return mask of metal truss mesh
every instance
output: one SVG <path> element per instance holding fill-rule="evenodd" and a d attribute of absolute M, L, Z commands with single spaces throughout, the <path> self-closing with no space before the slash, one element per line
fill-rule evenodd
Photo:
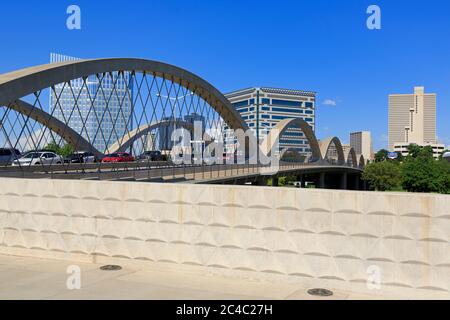
<path fill-rule="evenodd" d="M 172 139 L 173 130 L 184 128 L 191 133 L 195 122 L 200 123 L 205 134 L 214 140 L 222 141 L 225 122 L 217 112 L 190 85 L 182 86 L 171 79 L 131 70 L 92 75 L 85 78 L 68 81 L 29 95 L 20 99 L 30 107 L 27 112 L 19 112 L 13 102 L 6 106 L 0 106 L 0 170 L 11 172 L 22 171 L 28 167 L 45 167 L 47 171 L 52 166 L 57 165 L 59 170 L 70 170 L 74 164 L 70 156 L 78 152 L 90 152 L 94 154 L 95 162 L 101 162 L 103 157 L 116 152 L 125 152 L 136 158 L 149 151 L 160 151 L 165 160 L 169 160 L 174 148 L 175 143 Z M 82 162 L 94 160 L 90 158 L 77 164 L 77 170 L 92 170 L 92 163 Z M 51 129 L 48 124 L 55 117 L 65 126 L 60 130 Z M 78 148 L 82 139 L 95 148 L 89 151 Z M 31 162 L 17 161 L 20 156 L 41 152 L 30 157 Z M 66 141 L 71 129 L 79 135 L 75 141 Z M 156 159 L 148 158 L 140 162 L 152 162 Z M 51 152 L 56 153 L 57 157 L 44 154 Z M 36 111 L 44 111 L 38 117 Z M 192 143 L 206 143 L 197 141 Z"/>

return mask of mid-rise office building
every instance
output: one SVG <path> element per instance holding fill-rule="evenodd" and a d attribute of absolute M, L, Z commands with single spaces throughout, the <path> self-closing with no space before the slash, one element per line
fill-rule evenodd
<path fill-rule="evenodd" d="M 349 156 L 348 155 L 350 152 L 351 148 L 350 144 L 342 144 L 343 151 L 345 156 Z"/>
<path fill-rule="evenodd" d="M 133 88 L 130 79 L 130 74 L 126 72 L 122 75 L 117 72 L 102 76 L 101 81 L 95 76 L 89 76 L 85 81 L 82 79 L 76 79 L 71 81 L 69 86 L 64 83 L 54 85 L 55 89 L 50 91 L 50 113 L 76 131 L 92 144 L 95 148 L 101 152 L 109 152 L 108 147 L 114 144 L 130 130 L 132 125 L 131 121 L 132 97 Z M 53 53 L 50 56 L 50 63 L 56 63 L 81 60 L 77 58 Z"/>
<path fill-rule="evenodd" d="M 389 150 L 407 154 L 405 147 L 411 144 L 415 144 L 421 146 L 432 146 L 435 151 L 446 148 L 443 145 L 437 144 L 436 131 L 436 94 L 432 93 L 425 93 L 424 87 L 414 87 L 414 94 L 395 94 L 389 95 Z"/>
<path fill-rule="evenodd" d="M 445 150 L 445 146 L 441 144 L 415 144 L 421 147 L 431 146 L 433 154 L 434 159 L 439 159 L 444 152 Z M 405 157 L 409 155 L 409 153 L 408 149 L 410 145 L 411 144 L 402 144 L 398 143 L 400 144 L 395 144 L 395 146 L 394 151 L 401 154 Z"/>
<path fill-rule="evenodd" d="M 181 127 L 179 123 L 183 122 L 189 123 L 194 129 L 200 123 L 202 132 L 201 133 L 202 139 L 206 129 L 206 118 L 202 115 L 195 113 L 184 116 L 184 119 L 179 117 L 175 118 L 171 117 L 162 118 L 163 122 L 168 122 L 162 125 L 158 128 L 159 136 L 159 149 L 161 150 L 168 151 L 172 150 L 176 143 L 176 141 L 173 141 L 173 133 Z M 195 142 L 200 144 L 200 141 Z M 191 138 L 194 138 L 193 134 Z"/>
<path fill-rule="evenodd" d="M 373 159 L 373 149 L 371 133 L 367 131 L 364 131 L 360 132 L 355 132 L 350 134 L 350 147 L 354 149 L 357 155 L 363 155 L 363 156 L 366 161 L 369 160 Z"/>
<path fill-rule="evenodd" d="M 287 119 L 300 118 L 306 121 L 314 132 L 316 127 L 315 114 L 316 93 L 311 91 L 291 90 L 287 89 L 265 88 L 248 88 L 250 89 L 239 90 L 225 95 L 240 114 L 249 127 L 254 133 L 260 143 L 264 140 L 270 130 L 274 127 L 281 121 Z M 301 154 L 308 156 L 312 153 L 309 143 L 301 129 L 297 128 L 290 128 L 281 138 L 279 142 L 280 146 L 280 150 L 288 149 L 295 150 Z M 236 141 L 233 135 L 225 127 L 225 152 L 231 154 L 236 148 Z"/>

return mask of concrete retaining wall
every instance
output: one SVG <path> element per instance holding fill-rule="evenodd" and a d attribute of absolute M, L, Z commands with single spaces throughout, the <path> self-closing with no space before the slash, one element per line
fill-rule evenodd
<path fill-rule="evenodd" d="M 382 273 L 381 282 L 387 286 L 423 289 L 446 293 L 450 293 L 450 196 L 437 195 L 397 194 L 254 187 L 78 181 L 0 179 L 0 254 L 29 254 L 46 257 L 75 257 L 93 259 L 103 257 L 155 263 L 167 263 L 175 267 L 187 266 L 220 274 L 244 274 L 255 278 L 268 279 L 272 276 L 286 277 L 292 281 L 307 279 L 333 280 L 346 283 L 366 284 L 369 266 L 378 266 Z"/>

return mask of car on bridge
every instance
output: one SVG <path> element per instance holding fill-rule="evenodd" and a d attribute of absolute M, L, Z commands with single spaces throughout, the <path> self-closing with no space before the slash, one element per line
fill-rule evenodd
<path fill-rule="evenodd" d="M 81 151 L 82 152 L 76 152 L 69 156 L 65 161 L 66 163 L 79 164 L 89 163 L 93 163 L 97 162 L 97 159 L 94 154 L 89 152 L 85 152 Z"/>
<path fill-rule="evenodd" d="M 134 162 L 135 160 L 135 158 L 129 154 L 127 153 L 114 153 L 106 156 L 102 159 L 102 163 L 119 163 Z"/>
<path fill-rule="evenodd" d="M 61 165 L 64 161 L 63 157 L 53 152 L 45 151 L 33 151 L 25 154 L 18 159 L 13 161 L 12 166 L 25 166 L 46 165 Z"/>
<path fill-rule="evenodd" d="M 162 151 L 147 151 L 140 155 L 138 159 L 138 160 L 144 162 L 151 161 L 149 162 L 158 161 L 167 161 L 167 156 L 164 155 L 160 152 Z"/>
<path fill-rule="evenodd" d="M 0 166 L 8 165 L 12 164 L 13 161 L 19 159 L 21 154 L 17 149 L 9 148 L 0 148 Z"/>

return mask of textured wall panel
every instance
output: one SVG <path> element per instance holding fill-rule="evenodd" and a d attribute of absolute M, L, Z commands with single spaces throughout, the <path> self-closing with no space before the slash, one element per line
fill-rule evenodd
<path fill-rule="evenodd" d="M 75 254 L 121 258 L 212 268 L 213 270 L 246 271 L 262 278 L 272 275 L 286 276 L 298 280 L 311 278 L 354 283 L 365 283 L 368 277 L 367 270 L 369 266 L 378 266 L 382 272 L 382 284 L 390 286 L 430 290 L 450 293 L 450 196 L 418 195 L 359 192 L 227 186 L 153 184 L 112 182 L 3 179 L 0 194 L 0 252 L 11 253 L 16 249 L 31 249 L 37 252 Z"/>

